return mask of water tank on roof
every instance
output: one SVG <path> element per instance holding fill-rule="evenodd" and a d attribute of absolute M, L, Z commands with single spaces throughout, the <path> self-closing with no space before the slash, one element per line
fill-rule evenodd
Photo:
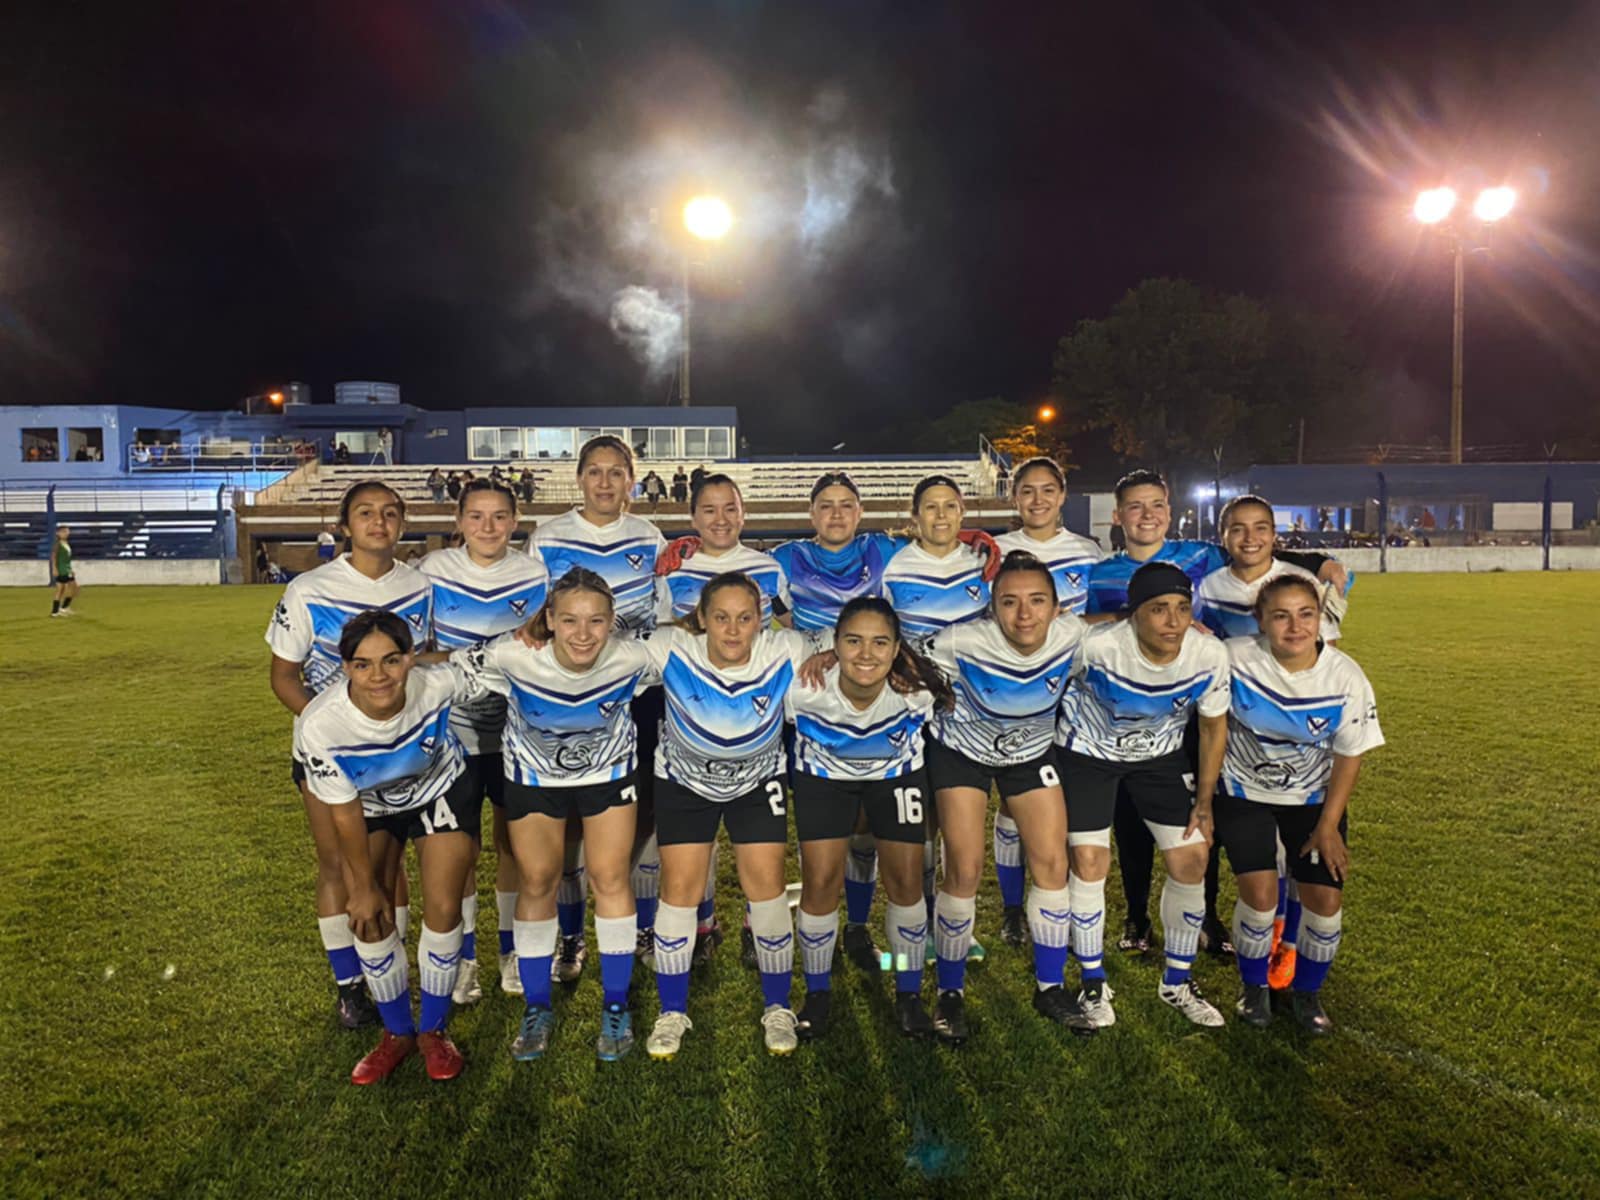
<path fill-rule="evenodd" d="M 309 385 L 303 382 L 293 381 L 283 386 L 283 404 L 285 408 L 297 405 L 308 405 L 312 403 L 311 390 Z"/>
<path fill-rule="evenodd" d="M 370 381 L 346 381 L 335 384 L 335 403 L 356 405 L 375 404 L 397 405 L 401 403 L 400 388 L 398 384 Z"/>

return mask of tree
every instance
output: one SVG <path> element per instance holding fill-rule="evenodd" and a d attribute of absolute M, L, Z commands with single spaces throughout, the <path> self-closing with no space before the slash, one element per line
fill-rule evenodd
<path fill-rule="evenodd" d="M 969 451 L 974 448 L 980 435 L 993 441 L 1028 423 L 1032 416 L 1026 406 L 1008 401 L 1000 397 L 989 397 L 984 399 L 959 403 L 943 416 L 923 427 L 911 437 L 919 449 L 934 451 L 949 450 Z"/>

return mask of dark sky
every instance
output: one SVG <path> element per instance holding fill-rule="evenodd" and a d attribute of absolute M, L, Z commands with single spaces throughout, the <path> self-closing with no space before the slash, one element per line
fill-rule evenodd
<path fill-rule="evenodd" d="M 1600 120 L 1600 15 L 1593 5 L 1477 3 L 1243 6 L 1034 4 L 637 2 L 571 6 L 467 0 L 292 4 L 94 5 L 10 6 L 0 33 L 0 403 L 128 402 L 223 408 L 272 383 L 304 378 L 327 400 L 335 379 L 392 379 L 418 405 L 663 403 L 671 391 L 670 364 L 681 250 L 673 214 L 695 189 L 724 193 L 739 216 L 733 236 L 695 258 L 695 401 L 737 404 L 756 451 L 807 450 L 925 419 L 966 398 L 1042 396 L 1056 339 L 1146 276 L 1168 274 L 1320 308 L 1340 318 L 1393 390 L 1397 434 L 1418 439 L 1447 428 L 1450 255 L 1406 216 L 1414 188 L 1446 178 L 1516 182 L 1524 205 L 1468 269 L 1468 445 L 1598 434 L 1600 213 L 1594 150 Z"/>

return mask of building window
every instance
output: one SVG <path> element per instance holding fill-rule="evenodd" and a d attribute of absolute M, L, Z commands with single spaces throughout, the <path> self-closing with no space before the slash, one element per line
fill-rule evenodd
<path fill-rule="evenodd" d="M 732 457 L 730 433 L 729 429 L 725 427 L 719 428 L 710 428 L 706 430 L 707 442 L 707 457 L 714 459 L 727 459 Z"/>
<path fill-rule="evenodd" d="M 56 428 L 21 428 L 20 433 L 20 453 L 23 462 L 59 462 L 59 434 Z"/>
<path fill-rule="evenodd" d="M 370 462 L 379 453 L 380 445 L 378 433 L 374 430 L 360 430 L 339 432 L 335 434 L 334 441 L 335 449 L 342 443 L 354 459 Z"/>
<path fill-rule="evenodd" d="M 71 460 L 75 462 L 103 462 L 104 452 L 103 429 L 98 427 L 70 427 L 67 432 L 68 436 L 67 450 Z"/>
<path fill-rule="evenodd" d="M 530 444 L 533 455 L 538 458 L 571 458 L 574 453 L 574 430 L 570 427 L 565 428 L 538 428 L 530 431 Z"/>
<path fill-rule="evenodd" d="M 523 442 L 523 430 L 519 427 L 473 427 L 468 430 L 469 459 L 478 460 L 520 459 L 524 457 Z"/>
<path fill-rule="evenodd" d="M 650 457 L 658 459 L 671 459 L 678 456 L 677 439 L 678 429 L 672 428 L 655 427 L 650 429 Z"/>
<path fill-rule="evenodd" d="M 706 440 L 706 432 L 705 428 L 686 427 L 682 430 L 683 436 L 683 454 L 686 459 L 703 459 L 707 457 Z"/>

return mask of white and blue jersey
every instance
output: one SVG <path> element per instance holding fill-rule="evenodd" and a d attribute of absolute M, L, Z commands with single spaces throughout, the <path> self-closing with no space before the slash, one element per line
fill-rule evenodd
<path fill-rule="evenodd" d="M 1103 558 L 1091 570 L 1088 583 L 1087 613 L 1119 613 L 1127 607 L 1128 586 L 1134 573 L 1148 561 L 1168 562 L 1179 567 L 1197 588 L 1206 575 L 1225 566 L 1228 560 L 1221 548 L 1209 542 L 1169 539 L 1164 542 L 1151 557 L 1143 560 L 1133 558 L 1125 551 Z"/>
<path fill-rule="evenodd" d="M 1229 712 L 1229 655 L 1222 642 L 1191 628 L 1186 631 L 1178 656 L 1164 666 L 1151 663 L 1142 653 L 1132 621 L 1121 621 L 1092 629 L 1081 641 L 1076 675 L 1062 709 L 1055 742 L 1070 751 L 1103 760 L 1133 762 L 1153 759 L 1180 751 L 1190 713 L 1197 709 L 1202 717 L 1215 717 Z"/>
<path fill-rule="evenodd" d="M 960 542 L 944 557 L 933 555 L 914 542 L 900 549 L 884 568 L 881 593 L 898 614 L 906 640 L 919 645 L 945 627 L 980 618 L 989 605 L 990 589 L 984 578 L 984 556 Z"/>
<path fill-rule="evenodd" d="M 685 560 L 678 569 L 661 578 L 658 584 L 658 622 L 684 619 L 696 608 L 706 583 L 720 574 L 735 572 L 748 576 L 757 586 L 761 594 L 760 616 L 763 626 L 771 623 L 776 603 L 788 610 L 790 597 L 788 581 L 783 569 L 773 556 L 750 548 L 741 543 L 722 555 L 714 555 L 703 548 Z"/>
<path fill-rule="evenodd" d="M 456 652 L 451 658 L 467 675 L 507 700 L 502 752 L 506 779 L 530 787 L 573 787 L 617 781 L 636 769 L 637 733 L 630 711 L 630 701 L 654 676 L 645 643 L 622 637 L 609 637 L 592 667 L 584 672 L 570 671 L 561 665 L 550 642 L 535 651 L 508 633 L 488 643 Z"/>
<path fill-rule="evenodd" d="M 1091 570 L 1106 556 L 1097 542 L 1062 527 L 1047 541 L 1033 539 L 1024 529 L 1010 532 L 995 539 L 1002 556 L 1012 551 L 1027 551 L 1046 565 L 1054 580 L 1061 611 L 1081 615 L 1086 611 Z"/>
<path fill-rule="evenodd" d="M 436 550 L 424 558 L 417 568 L 432 581 L 433 642 L 436 649 L 450 651 L 479 644 L 519 627 L 545 603 L 549 574 L 536 551 L 527 554 L 509 553 L 487 566 L 475 563 L 464 547 Z M 453 713 L 456 731 L 469 755 L 498 753 L 506 709 L 504 698 L 491 693 L 470 704 L 458 704 Z"/>
<path fill-rule="evenodd" d="M 404 707 L 395 717 L 379 721 L 364 714 L 349 697 L 347 684 L 329 687 L 312 700 L 294 722 L 295 756 L 305 765 L 310 793 L 328 804 L 345 804 L 359 799 L 366 817 L 381 817 L 429 806 L 445 795 L 463 772 L 466 753 L 450 727 L 452 703 L 478 695 L 479 687 L 454 666 L 414 667 L 407 680 Z"/>
<path fill-rule="evenodd" d="M 827 550 L 814 540 L 791 541 L 776 547 L 772 554 L 787 575 L 794 629 L 805 631 L 834 628 L 843 605 L 856 597 L 881 595 L 884 567 L 905 542 L 881 532 L 861 533 L 839 550 Z"/>
<path fill-rule="evenodd" d="M 946 628 L 927 645 L 927 654 L 950 681 L 956 698 L 954 711 L 934 713 L 931 734 L 946 747 L 988 767 L 999 768 L 1027 763 L 1048 752 L 1053 742 L 1059 709 L 1066 693 L 1085 628 L 1079 617 L 1065 613 L 1050 624 L 1044 644 L 1031 654 L 1023 655 L 1008 642 L 996 621 L 987 620 Z"/>
<path fill-rule="evenodd" d="M 921 690 L 904 695 L 886 684 L 866 710 L 858 709 L 841 693 L 837 664 L 828 671 L 822 688 L 791 687 L 787 696 L 788 715 L 795 727 L 794 770 L 823 779 L 858 780 L 896 779 L 923 767 L 923 729 L 933 710 L 933 696 Z"/>
<path fill-rule="evenodd" d="M 1357 663 L 1335 647 L 1323 646 L 1312 668 L 1290 673 L 1276 660 L 1263 636 L 1230 639 L 1225 645 L 1232 665 L 1231 708 L 1221 787 L 1229 796 L 1276 805 L 1314 805 L 1324 802 L 1334 756 L 1355 757 L 1384 744 L 1373 690 Z"/>
<path fill-rule="evenodd" d="M 1251 637 L 1260 632 L 1254 611 L 1256 600 L 1263 586 L 1270 580 L 1287 575 L 1305 578 L 1321 597 L 1321 585 L 1311 572 L 1294 564 L 1274 559 L 1264 574 L 1254 581 L 1244 582 L 1228 567 L 1211 572 L 1201 582 L 1194 595 L 1193 618 L 1222 638 Z M 1323 614 L 1319 633 L 1325 642 L 1337 641 L 1340 636 L 1340 625 Z"/>
<path fill-rule="evenodd" d="M 613 592 L 617 629 L 635 632 L 654 629 L 656 618 L 655 565 L 666 544 L 661 532 L 650 522 L 625 512 L 607 526 L 595 526 L 574 509 L 539 524 L 533 533 L 529 551 L 536 549 L 547 567 L 552 584 L 577 565 L 604 577 Z"/>
<path fill-rule="evenodd" d="M 787 697 L 799 666 L 818 648 L 807 637 L 790 630 L 761 630 L 756 636 L 748 663 L 733 668 L 714 666 L 707 655 L 705 636 L 670 627 L 660 629 L 645 643 L 664 686 L 666 712 L 655 762 L 655 776 L 672 781 L 705 799 L 720 802 L 735 799 L 785 771 L 783 731 Z"/>
<path fill-rule="evenodd" d="M 371 579 L 350 565 L 347 554 L 291 579 L 274 611 L 265 636 L 274 656 L 301 664 L 307 690 L 317 695 L 342 675 L 338 645 L 343 628 L 350 619 L 368 610 L 388 610 L 405 619 L 419 648 L 428 639 L 431 620 L 431 588 L 428 579 L 407 564 L 397 563 L 381 578 Z"/>

